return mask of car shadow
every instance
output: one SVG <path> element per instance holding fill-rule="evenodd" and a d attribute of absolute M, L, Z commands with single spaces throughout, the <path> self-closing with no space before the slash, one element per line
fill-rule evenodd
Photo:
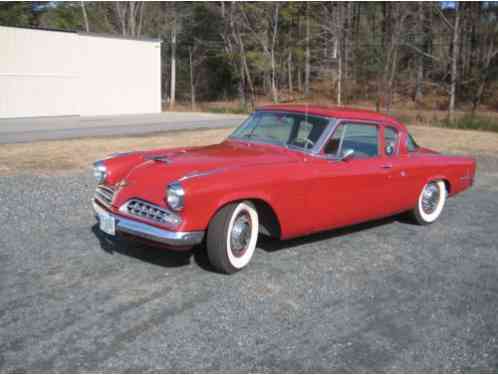
<path fill-rule="evenodd" d="M 164 249 L 149 243 L 143 242 L 132 237 L 120 237 L 122 236 L 111 237 L 101 232 L 96 223 L 91 229 L 94 234 L 99 241 L 102 250 L 109 254 L 117 253 L 123 255 L 135 258 L 145 262 L 168 268 L 185 266 L 189 265 L 193 261 L 201 268 L 208 271 L 217 272 L 210 264 L 204 244 L 199 245 L 188 251 L 176 251 L 168 249 Z M 294 247 L 331 239 L 356 233 L 395 222 L 414 224 L 406 215 L 401 214 L 395 216 L 331 230 L 292 239 L 288 240 L 280 240 L 261 235 L 257 247 L 267 252 L 271 252 L 283 250 Z"/>
<path fill-rule="evenodd" d="M 105 252 L 111 255 L 115 253 L 135 258 L 145 262 L 164 267 L 170 268 L 186 266 L 191 264 L 192 260 L 200 267 L 207 270 L 212 271 L 213 269 L 210 265 L 205 251 L 202 245 L 187 251 L 177 251 L 161 248 L 136 239 L 131 237 L 123 237 L 121 236 L 111 237 L 103 233 L 99 228 L 96 224 L 90 229 L 99 241 L 101 249 Z"/>
<path fill-rule="evenodd" d="M 298 238 L 286 240 L 279 240 L 265 236 L 261 236 L 261 238 L 258 242 L 258 248 L 259 248 L 267 252 L 272 252 L 303 245 L 344 236 L 352 234 L 373 228 L 396 222 L 409 223 L 409 219 L 404 216 L 406 215 L 398 215 L 390 217 L 354 225 L 321 232 Z"/>

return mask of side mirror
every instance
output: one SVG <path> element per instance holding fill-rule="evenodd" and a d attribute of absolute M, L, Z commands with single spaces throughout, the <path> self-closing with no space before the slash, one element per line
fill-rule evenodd
<path fill-rule="evenodd" d="M 342 161 L 346 161 L 351 160 L 354 156 L 354 150 L 352 149 L 346 149 L 340 159 Z"/>

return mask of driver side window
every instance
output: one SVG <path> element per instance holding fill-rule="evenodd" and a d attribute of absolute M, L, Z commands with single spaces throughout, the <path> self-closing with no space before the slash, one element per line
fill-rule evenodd
<path fill-rule="evenodd" d="M 378 127 L 376 125 L 353 123 L 341 123 L 337 128 L 325 146 L 323 153 L 341 158 L 347 150 L 353 150 L 355 158 L 368 158 L 378 156 L 379 154 L 378 150 L 379 146 Z"/>
<path fill-rule="evenodd" d="M 384 129 L 384 151 L 386 156 L 390 157 L 395 155 L 397 151 L 398 141 L 398 134 L 397 130 L 391 127 L 386 126 Z"/>

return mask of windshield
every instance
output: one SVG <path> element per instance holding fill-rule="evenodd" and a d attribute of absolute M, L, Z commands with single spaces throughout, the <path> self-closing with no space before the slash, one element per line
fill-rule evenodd
<path fill-rule="evenodd" d="M 275 144 L 305 150 L 310 150 L 317 142 L 329 123 L 329 119 L 300 113 L 292 113 L 270 112 L 263 111 L 255 113 L 231 134 L 230 138 L 259 141 L 260 142 Z"/>

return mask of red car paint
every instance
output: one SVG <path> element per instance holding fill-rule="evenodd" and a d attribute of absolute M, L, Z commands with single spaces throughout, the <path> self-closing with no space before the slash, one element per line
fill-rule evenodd
<path fill-rule="evenodd" d="M 110 158 L 104 161 L 108 170 L 107 185 L 116 189 L 110 210 L 116 214 L 126 216 L 118 211 L 119 207 L 130 198 L 140 198 L 165 208 L 165 192 L 168 184 L 192 173 L 198 176 L 182 180 L 185 193 L 185 207 L 180 213 L 183 223 L 177 228 L 155 224 L 160 228 L 184 232 L 207 230 L 210 220 L 220 208 L 230 202 L 242 200 L 254 200 L 277 220 L 271 234 L 285 239 L 393 215 L 410 209 L 416 206 L 419 194 L 426 183 L 435 179 L 443 179 L 447 184 L 450 197 L 472 186 L 476 166 L 475 161 L 469 157 L 446 156 L 425 148 L 419 148 L 413 152 L 407 152 L 407 128 L 391 117 L 374 112 L 354 109 L 293 105 L 277 105 L 260 108 L 259 111 L 295 112 L 327 117 L 342 121 L 374 123 L 380 127 L 379 156 L 366 159 L 352 159 L 347 161 L 331 160 L 318 155 L 312 155 L 278 146 L 228 139 L 219 144 L 207 146 L 134 152 Z M 396 128 L 400 135 L 397 155 L 389 157 L 384 154 L 383 131 L 385 124 Z"/>

